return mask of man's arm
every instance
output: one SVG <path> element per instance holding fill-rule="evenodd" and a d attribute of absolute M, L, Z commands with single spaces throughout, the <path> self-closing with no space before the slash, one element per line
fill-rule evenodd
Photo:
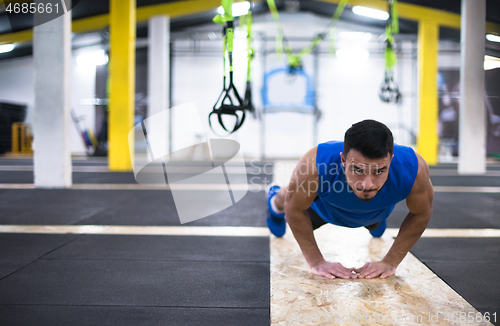
<path fill-rule="evenodd" d="M 384 278 L 394 274 L 397 267 L 409 251 L 421 236 L 428 224 L 432 213 L 433 193 L 433 188 L 429 176 L 429 169 L 427 164 L 423 158 L 417 153 L 419 166 L 416 179 L 412 190 L 406 200 L 407 206 L 410 212 L 403 222 L 396 238 L 393 244 L 388 252 L 380 262 L 368 263 L 360 269 L 354 269 L 358 273 L 358 278 L 370 278 L 377 277 Z"/>
<path fill-rule="evenodd" d="M 350 269 L 346 268 L 339 263 L 333 263 L 325 261 L 318 247 L 314 237 L 311 221 L 306 212 L 317 196 L 317 191 L 319 187 L 319 183 L 316 166 L 316 158 L 317 146 L 309 151 L 299 160 L 298 164 L 293 173 L 290 181 L 285 199 L 285 213 L 286 219 L 301 249 L 303 254 L 313 273 L 319 275 L 327 277 L 332 279 L 336 277 L 349 278 L 355 276 Z"/>

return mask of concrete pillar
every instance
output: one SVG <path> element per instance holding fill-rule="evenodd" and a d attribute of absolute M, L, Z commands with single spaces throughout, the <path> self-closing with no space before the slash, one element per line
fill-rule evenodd
<path fill-rule="evenodd" d="M 155 147 L 162 149 L 162 156 L 169 152 L 169 103 L 170 96 L 169 91 L 170 55 L 170 20 L 168 16 L 155 16 L 150 19 L 148 32 L 149 36 L 148 59 L 148 118 L 157 115 L 154 119 L 149 119 L 145 121 L 148 134 L 154 136 L 149 139 L 150 142 L 156 142 Z"/>
<path fill-rule="evenodd" d="M 71 53 L 71 11 L 36 27 L 39 21 L 47 18 L 46 16 L 35 14 L 34 20 L 35 24 L 33 40 L 33 47 L 35 86 L 34 116 L 34 183 L 37 188 L 63 188 L 72 186 L 72 174 L 70 144 L 70 127 L 71 119 L 70 115 Z"/>
<path fill-rule="evenodd" d="M 461 25 L 461 55 L 459 133 L 459 159 L 458 170 L 459 174 L 484 174 L 486 170 L 486 128 L 484 95 L 485 89 L 484 59 L 485 51 L 485 32 L 486 0 L 462 0 Z"/>

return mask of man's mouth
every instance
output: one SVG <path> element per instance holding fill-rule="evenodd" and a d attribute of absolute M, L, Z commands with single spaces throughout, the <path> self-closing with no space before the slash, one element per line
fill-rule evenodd
<path fill-rule="evenodd" d="M 376 193 L 378 189 L 367 190 L 361 189 L 355 189 L 359 192 L 366 193 L 366 194 L 371 193 Z"/>

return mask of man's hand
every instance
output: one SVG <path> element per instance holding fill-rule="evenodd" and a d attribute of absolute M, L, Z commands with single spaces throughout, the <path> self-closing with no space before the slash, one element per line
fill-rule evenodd
<path fill-rule="evenodd" d="M 324 261 L 315 266 L 311 267 L 312 272 L 317 275 L 323 276 L 332 279 L 338 277 L 346 279 L 352 278 L 356 278 L 356 275 L 352 273 L 352 269 L 348 269 L 339 263 L 333 263 Z"/>
<path fill-rule="evenodd" d="M 379 277 L 381 279 L 383 279 L 394 274 L 397 268 L 383 261 L 379 261 L 377 262 L 371 262 L 367 263 L 362 267 L 358 269 L 352 269 L 358 274 L 354 277 L 361 278 L 365 278 L 367 279 Z"/>

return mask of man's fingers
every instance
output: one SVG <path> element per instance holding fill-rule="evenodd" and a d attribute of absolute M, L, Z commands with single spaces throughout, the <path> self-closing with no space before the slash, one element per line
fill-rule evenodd
<path fill-rule="evenodd" d="M 356 278 L 363 279 L 363 278 L 370 279 L 374 278 L 379 277 L 383 279 L 394 274 L 394 269 L 388 269 L 381 265 L 376 263 L 367 263 L 360 268 L 345 268 L 342 264 L 338 263 L 334 263 L 317 269 L 315 274 L 323 276 L 332 279 L 338 278 L 349 279 L 351 278 L 356 279 Z"/>
<path fill-rule="evenodd" d="M 381 272 L 378 270 L 376 270 L 366 276 L 367 279 L 375 278 L 380 275 Z"/>
<path fill-rule="evenodd" d="M 333 270 L 331 270 L 323 273 L 323 276 L 325 276 L 329 278 L 333 279 L 337 277 L 346 279 L 351 277 L 349 276 L 351 275 L 347 275 L 347 274 L 340 271 Z"/>
<path fill-rule="evenodd" d="M 371 268 L 367 268 L 369 269 L 365 269 L 362 273 L 359 274 L 359 278 L 365 278 L 369 275 L 373 273 L 375 270 Z"/>
<path fill-rule="evenodd" d="M 314 273 L 314 274 L 325 277 L 332 279 L 336 278 L 335 277 L 335 276 L 326 271 L 320 270 L 318 272 L 318 270 L 312 273 Z"/>
<path fill-rule="evenodd" d="M 335 276 L 340 277 L 345 279 L 350 278 L 350 277 L 351 276 L 346 273 L 342 271 L 331 271 L 329 272 L 335 275 Z"/>
<path fill-rule="evenodd" d="M 335 276 L 327 272 L 323 272 L 325 273 L 321 274 L 325 277 L 332 279 L 335 279 Z"/>
<path fill-rule="evenodd" d="M 341 264 L 339 263 L 337 267 L 332 270 L 328 271 L 331 273 L 339 277 L 346 278 L 351 278 L 352 272 L 352 270 L 345 267 Z"/>

